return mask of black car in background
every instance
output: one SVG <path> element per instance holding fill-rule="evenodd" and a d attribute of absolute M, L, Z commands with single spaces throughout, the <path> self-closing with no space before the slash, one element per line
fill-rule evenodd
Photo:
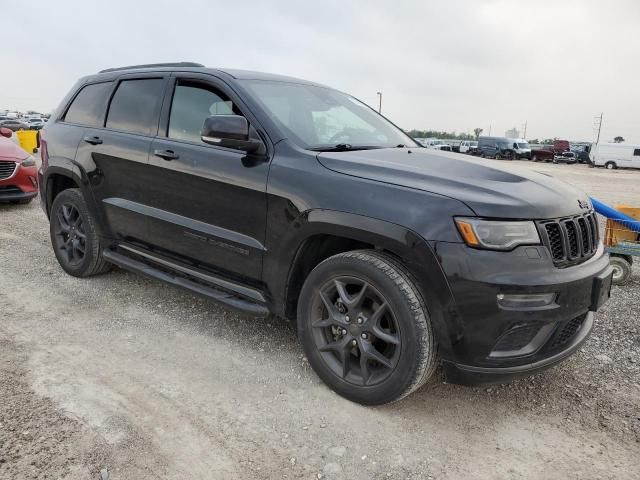
<path fill-rule="evenodd" d="M 513 159 L 516 155 L 513 146 L 513 140 L 505 137 L 498 137 L 480 136 L 478 139 L 477 154 L 478 156 L 498 159 Z"/>
<path fill-rule="evenodd" d="M 449 381 L 461 383 L 498 382 L 553 366 L 575 352 L 591 333 L 595 312 L 608 299 L 612 272 L 603 249 L 595 215 L 587 196 L 572 186 L 533 171 L 517 171 L 469 156 L 422 148 L 389 121 L 354 97 L 312 82 L 272 74 L 205 68 L 201 65 L 182 63 L 109 69 L 77 81 L 41 133 L 42 163 L 39 173 L 42 205 L 50 220 L 51 243 L 61 268 L 77 278 L 103 273 L 113 264 L 194 292 L 252 316 L 275 315 L 293 320 L 310 365 L 332 389 L 349 399 L 369 405 L 398 400 L 423 385 L 441 363 Z M 509 147 L 499 138 L 480 137 L 484 155 L 506 155 Z"/>

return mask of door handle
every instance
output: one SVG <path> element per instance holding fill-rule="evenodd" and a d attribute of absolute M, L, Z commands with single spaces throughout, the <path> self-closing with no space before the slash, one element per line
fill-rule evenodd
<path fill-rule="evenodd" d="M 87 136 L 82 139 L 86 142 L 91 144 L 94 145 L 102 144 L 104 142 L 103 141 L 100 137 L 96 136 Z"/>
<path fill-rule="evenodd" d="M 167 161 L 175 160 L 179 158 L 178 154 L 171 150 L 154 150 L 153 154 Z"/>

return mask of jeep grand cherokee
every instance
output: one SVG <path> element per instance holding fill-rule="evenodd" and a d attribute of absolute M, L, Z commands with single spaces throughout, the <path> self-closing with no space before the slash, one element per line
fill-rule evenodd
<path fill-rule="evenodd" d="M 183 288 L 254 316 L 276 315 L 297 321 L 299 339 L 314 370 L 335 392 L 363 404 L 379 404 L 400 399 L 424 384 L 441 361 L 448 381 L 461 383 L 498 382 L 549 367 L 574 353 L 591 333 L 595 312 L 609 296 L 611 275 L 592 207 L 584 193 L 551 177 L 455 154 L 422 148 L 394 124 L 352 96 L 312 82 L 270 74 L 205 68 L 199 64 L 177 63 L 108 69 L 78 81 L 42 131 L 41 200 L 50 220 L 51 241 L 61 268 L 80 278 L 104 272 L 113 264 Z"/>

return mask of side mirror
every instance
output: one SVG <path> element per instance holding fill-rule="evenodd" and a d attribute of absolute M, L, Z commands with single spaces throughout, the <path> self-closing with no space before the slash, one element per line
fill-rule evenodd
<path fill-rule="evenodd" d="M 201 140 L 205 143 L 244 151 L 248 153 L 254 153 L 261 147 L 262 143 L 258 140 L 249 138 L 249 124 L 245 117 L 238 115 L 214 115 L 205 119 L 201 132 Z"/>
<path fill-rule="evenodd" d="M 12 130 L 9 130 L 11 129 L 5 127 L 1 127 L 0 130 L 0 135 L 7 138 L 11 138 L 13 134 Z"/>

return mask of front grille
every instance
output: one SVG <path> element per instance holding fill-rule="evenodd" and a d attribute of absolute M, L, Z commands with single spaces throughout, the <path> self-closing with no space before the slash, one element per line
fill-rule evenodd
<path fill-rule="evenodd" d="M 553 339 L 550 347 L 552 350 L 561 347 L 572 339 L 579 330 L 583 323 L 586 317 L 586 313 L 570 320 L 560 327 L 557 333 Z"/>
<path fill-rule="evenodd" d="M 16 163 L 12 161 L 0 161 L 0 180 L 3 180 L 8 178 L 12 176 L 14 172 L 16 167 Z"/>
<path fill-rule="evenodd" d="M 549 250 L 553 259 L 554 265 L 561 268 L 581 263 L 594 255 L 598 246 L 599 234 L 595 213 L 591 212 L 583 215 L 553 220 L 538 221 L 539 230 L 544 244 Z"/>

